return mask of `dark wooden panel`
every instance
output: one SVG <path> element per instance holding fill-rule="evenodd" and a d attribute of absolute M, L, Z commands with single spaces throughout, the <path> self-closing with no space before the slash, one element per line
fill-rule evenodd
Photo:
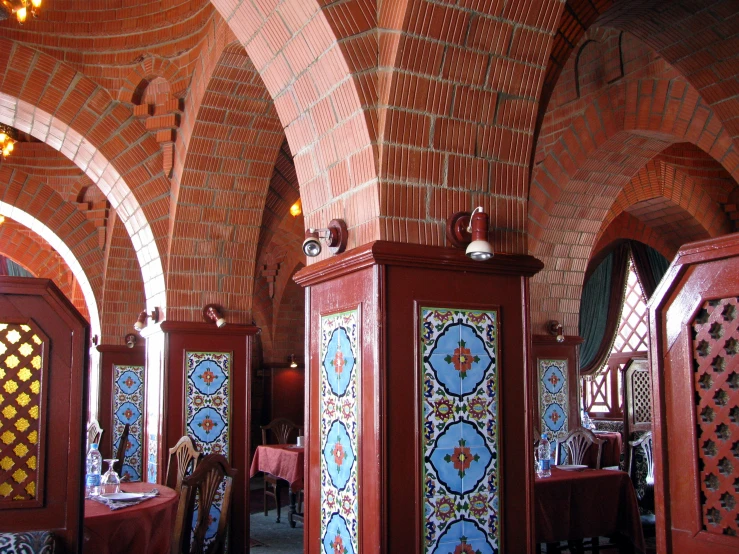
<path fill-rule="evenodd" d="M 157 479 L 163 483 L 166 472 L 168 451 L 185 433 L 184 399 L 185 395 L 185 351 L 218 352 L 231 352 L 232 355 L 230 463 L 238 472 L 234 480 L 231 513 L 231 547 L 234 552 L 245 552 L 249 541 L 249 479 L 248 474 L 251 460 L 249 450 L 250 435 L 249 430 L 250 399 L 251 345 L 252 336 L 259 330 L 254 326 L 228 325 L 219 330 L 214 324 L 170 322 L 164 321 L 161 327 L 166 336 L 165 357 L 165 380 L 167 384 L 165 399 L 164 434 L 159 464 L 161 470 Z"/>
<path fill-rule="evenodd" d="M 650 304 L 650 325 L 655 448 L 655 492 L 659 551 L 710 553 L 736 552 L 739 548 L 739 538 L 729 535 L 736 523 L 736 505 L 739 499 L 734 480 L 739 479 L 739 457 L 730 448 L 739 441 L 739 432 L 730 415 L 739 399 L 727 380 L 734 371 L 733 366 L 714 371 L 713 365 L 722 357 L 730 365 L 734 363 L 733 320 L 722 326 L 724 303 L 734 305 L 739 292 L 739 234 L 689 245 L 680 251 Z M 725 474 L 711 480 L 710 475 L 714 470 Z M 729 461 L 730 466 L 721 464 L 723 457 Z M 722 306 L 720 311 L 715 313 L 714 306 Z M 714 413 L 704 412 L 709 407 Z"/>
<path fill-rule="evenodd" d="M 45 478 L 43 506 L 25 509 L 3 510 L 0 519 L 0 531 L 51 530 L 63 541 L 67 552 L 78 552 L 81 547 L 84 457 L 86 435 L 84 431 L 87 411 L 87 379 L 89 327 L 84 319 L 51 281 L 43 279 L 0 277 L 0 319 L 9 323 L 28 323 L 39 328 L 48 338 L 48 382 L 41 385 L 49 392 L 44 424 L 41 435 L 47 455 L 39 463 Z"/>

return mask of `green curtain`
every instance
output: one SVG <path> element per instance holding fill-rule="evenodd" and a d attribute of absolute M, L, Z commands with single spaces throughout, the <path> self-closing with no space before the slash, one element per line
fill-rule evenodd
<path fill-rule="evenodd" d="M 612 250 L 591 275 L 583 287 L 580 308 L 579 333 L 584 340 L 580 348 L 580 363 L 581 367 L 589 366 L 595 357 L 605 333 L 609 304 L 609 295 L 605 292 L 610 290 L 613 270 L 614 253 Z"/>
<path fill-rule="evenodd" d="M 26 269 L 7 258 L 5 258 L 5 261 L 7 269 L 7 276 L 26 277 L 34 277 Z"/>

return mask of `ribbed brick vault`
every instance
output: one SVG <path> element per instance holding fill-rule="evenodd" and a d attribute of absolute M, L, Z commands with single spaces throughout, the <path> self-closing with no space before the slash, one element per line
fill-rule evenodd
<path fill-rule="evenodd" d="M 0 23 L 0 119 L 26 134 L 15 155 L 0 171 L 4 197 L 14 198 L 16 174 L 46 193 L 85 234 L 60 223 L 52 229 L 75 255 L 95 261 L 82 267 L 99 300 L 103 342 L 120 342 L 143 305 L 164 307 L 167 320 L 198 320 L 204 303 L 220 303 L 231 321 L 261 325 L 265 359 L 278 361 L 288 354 L 290 324 L 299 303 L 289 277 L 307 261 L 298 250 L 305 226 L 321 227 L 337 216 L 348 221 L 351 248 L 379 239 L 445 246 L 444 223 L 452 212 L 482 204 L 491 215 L 491 239 L 497 251 L 534 254 L 546 265 L 531 283 L 533 330 L 549 319 L 561 319 L 568 334 L 576 332 L 582 280 L 589 258 L 619 238 L 641 239 L 669 257 L 686 241 L 731 232 L 738 217 L 739 139 L 739 16 L 734 2 L 713 0 L 552 0 L 435 2 L 422 0 L 321 2 L 298 0 L 276 2 L 181 0 L 98 2 L 81 9 L 77 0 L 56 0 L 45 5 L 39 18 L 20 27 L 11 20 Z M 300 198 L 304 215 L 292 219 L 287 208 Z"/>

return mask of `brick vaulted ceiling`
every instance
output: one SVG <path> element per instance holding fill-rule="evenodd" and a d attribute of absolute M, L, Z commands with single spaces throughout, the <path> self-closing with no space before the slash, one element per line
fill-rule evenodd
<path fill-rule="evenodd" d="M 322 2 L 287 0 L 281 2 L 46 0 L 39 18 L 20 27 L 12 19 L 0 23 L 0 119 L 27 134 L 13 161 L 5 162 L 4 198 L 14 198 L 13 183 L 22 182 L 58 204 L 68 217 L 53 229 L 78 259 L 96 259 L 85 271 L 102 301 L 101 329 L 117 341 L 144 302 L 164 306 L 168 319 L 197 320 L 204 302 L 224 302 L 232 321 L 251 323 L 257 294 L 260 313 L 266 313 L 262 267 L 298 246 L 301 225 L 320 226 L 333 217 L 344 217 L 351 229 L 350 248 L 378 239 L 445 246 L 444 223 L 450 212 L 482 204 L 492 216 L 491 240 L 498 251 L 534 254 L 546 264 L 531 286 L 534 325 L 552 318 L 563 320 L 567 334 L 576 330 L 581 281 L 589 258 L 605 239 L 638 233 L 668 253 L 687 240 L 729 232 L 737 219 L 739 162 L 738 10 L 734 2 L 714 0 L 549 0 L 436 2 L 423 0 Z M 300 195 L 305 217 L 288 221 L 287 207 Z M 43 209 L 19 196 L 34 217 L 42 217 Z M 292 251 L 284 257 L 291 269 L 302 263 Z M 133 279 L 133 293 L 122 294 Z"/>

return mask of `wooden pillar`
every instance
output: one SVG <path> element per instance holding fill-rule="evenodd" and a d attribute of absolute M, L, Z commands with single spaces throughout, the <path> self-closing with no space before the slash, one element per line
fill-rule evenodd
<path fill-rule="evenodd" d="M 473 549 L 485 551 L 484 540 L 504 552 L 531 552 L 533 548 L 532 516 L 533 468 L 529 417 L 528 278 L 542 268 L 541 262 L 528 256 L 498 255 L 486 262 L 471 262 L 461 250 L 379 241 L 302 269 L 294 279 L 306 288 L 306 415 L 307 439 L 306 486 L 307 509 L 305 552 L 318 553 L 351 541 L 354 552 L 431 552 L 438 544 L 453 552 L 461 540 L 450 540 L 466 519 L 465 538 Z M 467 479 L 456 478 L 462 470 Z"/>
<path fill-rule="evenodd" d="M 251 340 L 259 329 L 253 326 L 229 324 L 221 328 L 212 323 L 175 322 L 166 321 L 161 324 L 164 342 L 165 376 L 165 410 L 158 464 L 161 469 L 158 481 L 164 483 L 168 451 L 185 434 L 192 437 L 204 453 L 222 453 L 238 472 L 233 485 L 229 552 L 239 554 L 247 551 L 249 542 L 249 468 L 250 464 L 249 445 L 250 440 L 249 425 L 251 357 Z"/>
<path fill-rule="evenodd" d="M 133 335 L 136 339 L 136 344 L 131 348 L 124 345 L 97 345 L 100 362 L 100 379 L 98 420 L 104 432 L 99 449 L 104 458 L 112 458 L 116 453 L 115 442 L 125 424 L 129 422 L 132 448 L 130 457 L 135 458 L 134 471 L 130 476 L 133 481 L 145 481 L 143 462 L 146 455 L 145 412 L 144 398 L 145 392 L 145 340 L 137 335 Z M 130 368 L 134 374 L 134 381 L 128 384 L 122 383 L 127 398 L 121 399 L 114 391 L 121 391 L 121 384 L 116 385 L 116 375 L 120 377 L 125 368 Z M 117 418 L 116 413 L 123 403 L 132 403 L 136 409 L 129 412 L 124 408 Z"/>
<path fill-rule="evenodd" d="M 533 399 L 533 428 L 540 433 L 548 432 L 550 441 L 554 438 L 560 440 L 573 428 L 581 425 L 579 412 L 581 403 L 578 370 L 578 347 L 583 341 L 582 337 L 565 336 L 563 342 L 557 342 L 554 335 L 532 335 Z"/>

